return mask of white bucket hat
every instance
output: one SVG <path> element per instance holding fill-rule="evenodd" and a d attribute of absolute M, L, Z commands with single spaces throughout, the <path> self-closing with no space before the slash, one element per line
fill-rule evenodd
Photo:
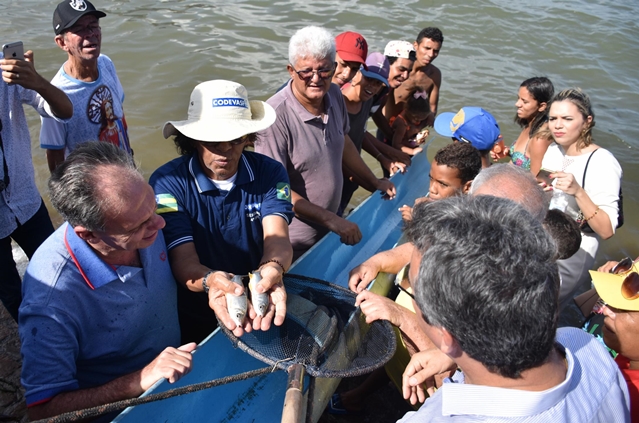
<path fill-rule="evenodd" d="M 225 80 L 214 80 L 201 83 L 195 87 L 191 94 L 187 120 L 166 122 L 163 128 L 163 135 L 165 139 L 179 132 L 192 139 L 205 142 L 221 142 L 230 141 L 255 132 L 268 128 L 274 123 L 276 116 L 274 109 L 265 102 L 254 100 L 249 101 L 246 88 L 238 83 Z"/>

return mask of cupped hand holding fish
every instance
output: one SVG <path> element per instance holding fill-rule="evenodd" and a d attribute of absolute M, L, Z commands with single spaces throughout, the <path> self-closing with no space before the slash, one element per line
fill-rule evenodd
<path fill-rule="evenodd" d="M 286 301 L 287 297 L 282 278 L 283 276 L 282 269 L 276 263 L 265 263 L 259 270 L 262 279 L 256 283 L 255 290 L 258 294 L 267 294 L 269 301 L 265 312 L 260 313 L 258 307 L 261 308 L 255 299 L 251 299 L 252 305 L 249 310 L 249 317 L 253 320 L 252 327 L 255 330 L 268 330 L 273 322 L 277 326 L 283 325 L 286 313 Z"/>
<path fill-rule="evenodd" d="M 246 304 L 242 311 L 242 305 L 246 299 L 246 293 L 243 285 L 232 282 L 233 275 L 222 271 L 218 271 L 211 274 L 207 279 L 207 284 L 209 287 L 209 306 L 212 308 L 216 315 L 234 335 L 240 337 L 246 332 L 250 332 L 252 328 L 251 322 L 244 317 L 248 314 L 256 314 L 248 304 L 248 313 Z M 231 308 L 237 309 L 232 317 L 230 313 Z"/>

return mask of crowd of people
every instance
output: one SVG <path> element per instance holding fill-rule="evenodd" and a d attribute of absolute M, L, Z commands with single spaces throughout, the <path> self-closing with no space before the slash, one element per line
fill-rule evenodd
<path fill-rule="evenodd" d="M 381 52 L 371 52 L 364 36 L 351 30 L 336 35 L 314 25 L 299 29 L 289 40 L 287 81 L 267 102 L 251 100 L 244 85 L 218 79 L 197 84 L 190 95 L 186 119 L 166 121 L 161 134 L 174 142 L 179 156 L 155 170 L 147 184 L 135 164 L 123 109 L 124 91 L 112 61 L 101 53 L 101 19 L 107 16 L 87 0 L 66 0 L 57 5 L 53 15 L 54 41 L 68 56 L 50 84 L 35 71 L 31 50 L 21 59 L 1 58 L 0 111 L 0 255 L 2 274 L 0 300 L 19 325 L 23 362 L 22 379 L 30 418 L 37 419 L 137 396 L 163 377 L 173 382 L 192 369 L 192 351 L 221 323 L 238 336 L 285 322 L 287 292 L 282 278 L 293 262 L 330 231 L 352 246 L 363 239 L 358 225 L 345 218 L 352 194 L 360 186 L 392 202 L 397 191 L 389 176 L 406 171 L 432 128 L 452 142 L 435 153 L 429 170 L 430 184 L 415 204 L 400 206 L 408 242 L 373 256 L 350 271 L 349 285 L 367 322 L 386 319 L 397 328 L 398 350 L 392 360 L 355 390 L 334 394 L 327 407 L 332 414 L 359 413 L 367 396 L 390 378 L 416 410 L 403 417 L 406 422 L 451 420 L 593 422 L 639 421 L 639 268 L 632 259 L 611 262 L 592 272 L 599 241 L 611 237 L 623 222 L 620 165 L 611 153 L 593 142 L 594 113 L 588 96 L 579 89 L 556 90 L 544 76 L 527 79 L 518 88 L 515 121 L 523 130 L 512 145 L 505 148 L 497 120 L 482 107 L 464 106 L 457 112 L 437 113 L 442 73 L 433 63 L 443 46 L 443 33 L 432 26 L 420 31 L 414 41 L 391 40 Z M 55 231 L 36 185 L 23 103 L 31 104 L 42 116 L 40 139 L 51 173 L 48 185 L 51 204 L 66 221 Z M 260 273 L 255 293 L 269 296 L 265 313 L 249 302 L 241 315 L 230 315 L 227 299 L 247 294 L 233 276 Z M 587 318 L 584 329 L 557 327 L 560 312 L 591 279 L 594 286 L 582 308 Z M 380 272 L 396 273 L 400 291 L 387 298 L 366 290 Z M 12 257 L 12 238 L 31 260 L 22 282 Z M 361 157 L 362 148 L 378 161 L 385 176 L 379 179 Z M 376 136 L 366 131 L 369 117 L 378 125 Z M 493 163 L 508 156 L 510 163 Z"/>

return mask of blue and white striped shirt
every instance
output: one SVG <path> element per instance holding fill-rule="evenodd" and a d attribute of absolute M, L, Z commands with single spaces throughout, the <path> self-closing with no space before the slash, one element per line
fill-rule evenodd
<path fill-rule="evenodd" d="M 576 328 L 562 328 L 557 331 L 557 343 L 564 347 L 568 368 L 565 381 L 547 391 L 538 392 L 465 384 L 463 374 L 458 372 L 452 379 L 446 379 L 444 385 L 416 412 L 409 412 L 399 422 L 403 423 L 430 422 L 504 422 L 549 423 L 556 422 L 593 423 L 597 422 L 606 423 L 629 422 L 629 397 L 626 383 L 617 366 L 603 346 L 590 335 Z"/>

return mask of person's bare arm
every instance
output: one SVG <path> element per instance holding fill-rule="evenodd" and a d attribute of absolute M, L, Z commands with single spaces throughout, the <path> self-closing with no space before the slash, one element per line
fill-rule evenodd
<path fill-rule="evenodd" d="M 349 288 L 354 292 L 359 293 L 365 290 L 369 283 L 376 277 L 379 272 L 385 272 L 393 274 L 397 274 L 405 265 L 409 263 L 414 249 L 414 245 L 407 242 L 387 251 L 383 251 L 374 255 L 364 262 L 350 271 L 349 276 Z"/>
<path fill-rule="evenodd" d="M 530 170 L 533 175 L 536 176 L 541 168 L 543 157 L 546 152 L 548 148 L 552 143 L 552 140 L 547 139 L 542 137 L 535 137 L 531 139 L 528 145 L 528 153 L 531 161 L 530 166 Z M 549 170 L 555 170 L 554 168 Z"/>
<path fill-rule="evenodd" d="M 262 279 L 256 288 L 259 293 L 269 292 L 270 302 L 268 310 L 264 317 L 257 316 L 253 322 L 253 329 L 269 330 L 272 321 L 278 327 L 284 322 L 286 311 L 286 293 L 282 278 L 283 274 L 291 265 L 293 252 L 289 238 L 288 223 L 284 218 L 278 215 L 268 215 L 262 219 L 264 250 L 261 261 L 263 265 L 259 268 Z"/>
<path fill-rule="evenodd" d="M 374 147 L 379 153 L 381 153 L 389 159 L 394 162 L 398 162 L 402 163 L 406 166 L 410 166 L 411 162 L 411 155 L 396 149 L 391 146 L 384 143 L 376 138 L 367 131 L 364 138 L 363 147 L 369 154 L 373 155 L 373 153 L 367 149 L 367 145 Z"/>
<path fill-rule="evenodd" d="M 442 78 L 441 72 L 438 68 L 433 66 L 433 72 L 431 76 L 430 76 L 433 82 L 433 86 L 429 96 L 430 110 L 432 114 L 429 118 L 434 121 L 434 117 L 437 115 L 439 95 L 439 91 L 441 86 Z M 427 126 L 432 126 L 432 122 L 427 122 Z"/>
<path fill-rule="evenodd" d="M 190 371 L 192 364 L 192 352 L 196 347 L 196 343 L 189 343 L 178 348 L 168 347 L 149 364 L 140 370 L 120 377 L 100 386 L 92 388 L 59 393 L 48 402 L 32 406 L 27 409 L 30 420 L 36 420 L 58 415 L 67 412 L 96 406 L 139 396 L 161 378 L 165 378 L 172 384 Z"/>
<path fill-rule="evenodd" d="M 219 319 L 237 336 L 243 335 L 244 331 L 250 332 L 252 328 L 251 322 L 246 319 L 242 327 L 237 326 L 231 318 L 228 312 L 225 295 L 227 293 L 235 295 L 240 295 L 244 292 L 244 288 L 237 285 L 230 280 L 231 276 L 227 272 L 216 269 L 211 269 L 201 264 L 193 242 L 187 242 L 171 249 L 169 252 L 169 257 L 172 271 L 176 280 L 190 290 L 196 292 L 204 292 L 202 282 L 207 273 L 212 270 L 215 271 L 207 277 L 207 284 L 209 288 L 209 305 Z"/>
<path fill-rule="evenodd" d="M 372 116 L 374 122 L 387 139 L 392 139 L 393 131 L 389 123 L 387 118 L 384 116 L 383 111 L 385 104 L 380 106 L 377 110 Z M 388 102 L 389 95 L 385 96 Z"/>
<path fill-rule="evenodd" d="M 25 53 L 25 60 L 4 59 L 0 60 L 0 67 L 2 70 L 2 76 L 4 81 L 9 84 L 17 84 L 23 87 L 37 92 L 49 105 L 53 114 L 62 119 L 67 119 L 71 117 L 73 113 L 73 106 L 66 94 L 39 75 L 35 69 L 33 52 L 30 50 Z"/>
<path fill-rule="evenodd" d="M 380 151 L 376 147 L 375 143 L 372 142 L 371 138 L 377 140 L 370 133 L 366 132 L 364 137 L 363 142 L 362 148 L 379 162 L 381 166 L 389 172 L 391 176 L 397 172 L 404 173 L 406 169 L 407 165 L 405 163 L 398 161 L 394 161 L 390 159 Z"/>
<path fill-rule="evenodd" d="M 377 320 L 386 320 L 399 329 L 408 341 L 419 351 L 435 347 L 419 325 L 419 319 L 415 313 L 387 298 L 364 289 L 357 297 L 355 307 L 361 307 L 361 310 L 369 324 Z"/>
<path fill-rule="evenodd" d="M 578 206 L 592 230 L 598 234 L 603 239 L 608 239 L 614 235 L 614 230 L 610 218 L 606 212 L 593 202 L 588 194 L 579 184 L 575 179 L 573 174 L 562 172 L 557 172 L 550 175 L 551 178 L 556 178 L 555 188 L 559 189 L 569 195 L 574 196 Z M 614 192 L 618 192 L 618 186 L 614 188 Z"/>
<path fill-rule="evenodd" d="M 386 194 L 390 199 L 394 198 L 396 194 L 395 187 L 390 181 L 384 178 L 378 180 L 362 159 L 359 152 L 350 138 L 347 135 L 344 142 L 343 157 L 343 165 L 347 167 L 361 182 L 361 186 L 371 192 L 378 190 Z"/>
<path fill-rule="evenodd" d="M 56 166 L 60 165 L 64 160 L 64 156 L 65 152 L 64 147 L 60 149 L 46 149 L 46 155 L 48 167 L 51 173 L 58 167 Z"/>
<path fill-rule="evenodd" d="M 401 150 L 406 132 L 407 128 L 404 120 L 399 118 L 393 122 L 393 128 L 394 132 L 392 140 L 392 147 L 398 150 Z"/>
<path fill-rule="evenodd" d="M 361 241 L 362 235 L 357 224 L 344 219 L 329 211 L 312 203 L 291 189 L 293 208 L 296 215 L 325 227 L 340 236 L 341 242 L 348 245 L 354 245 Z"/>

